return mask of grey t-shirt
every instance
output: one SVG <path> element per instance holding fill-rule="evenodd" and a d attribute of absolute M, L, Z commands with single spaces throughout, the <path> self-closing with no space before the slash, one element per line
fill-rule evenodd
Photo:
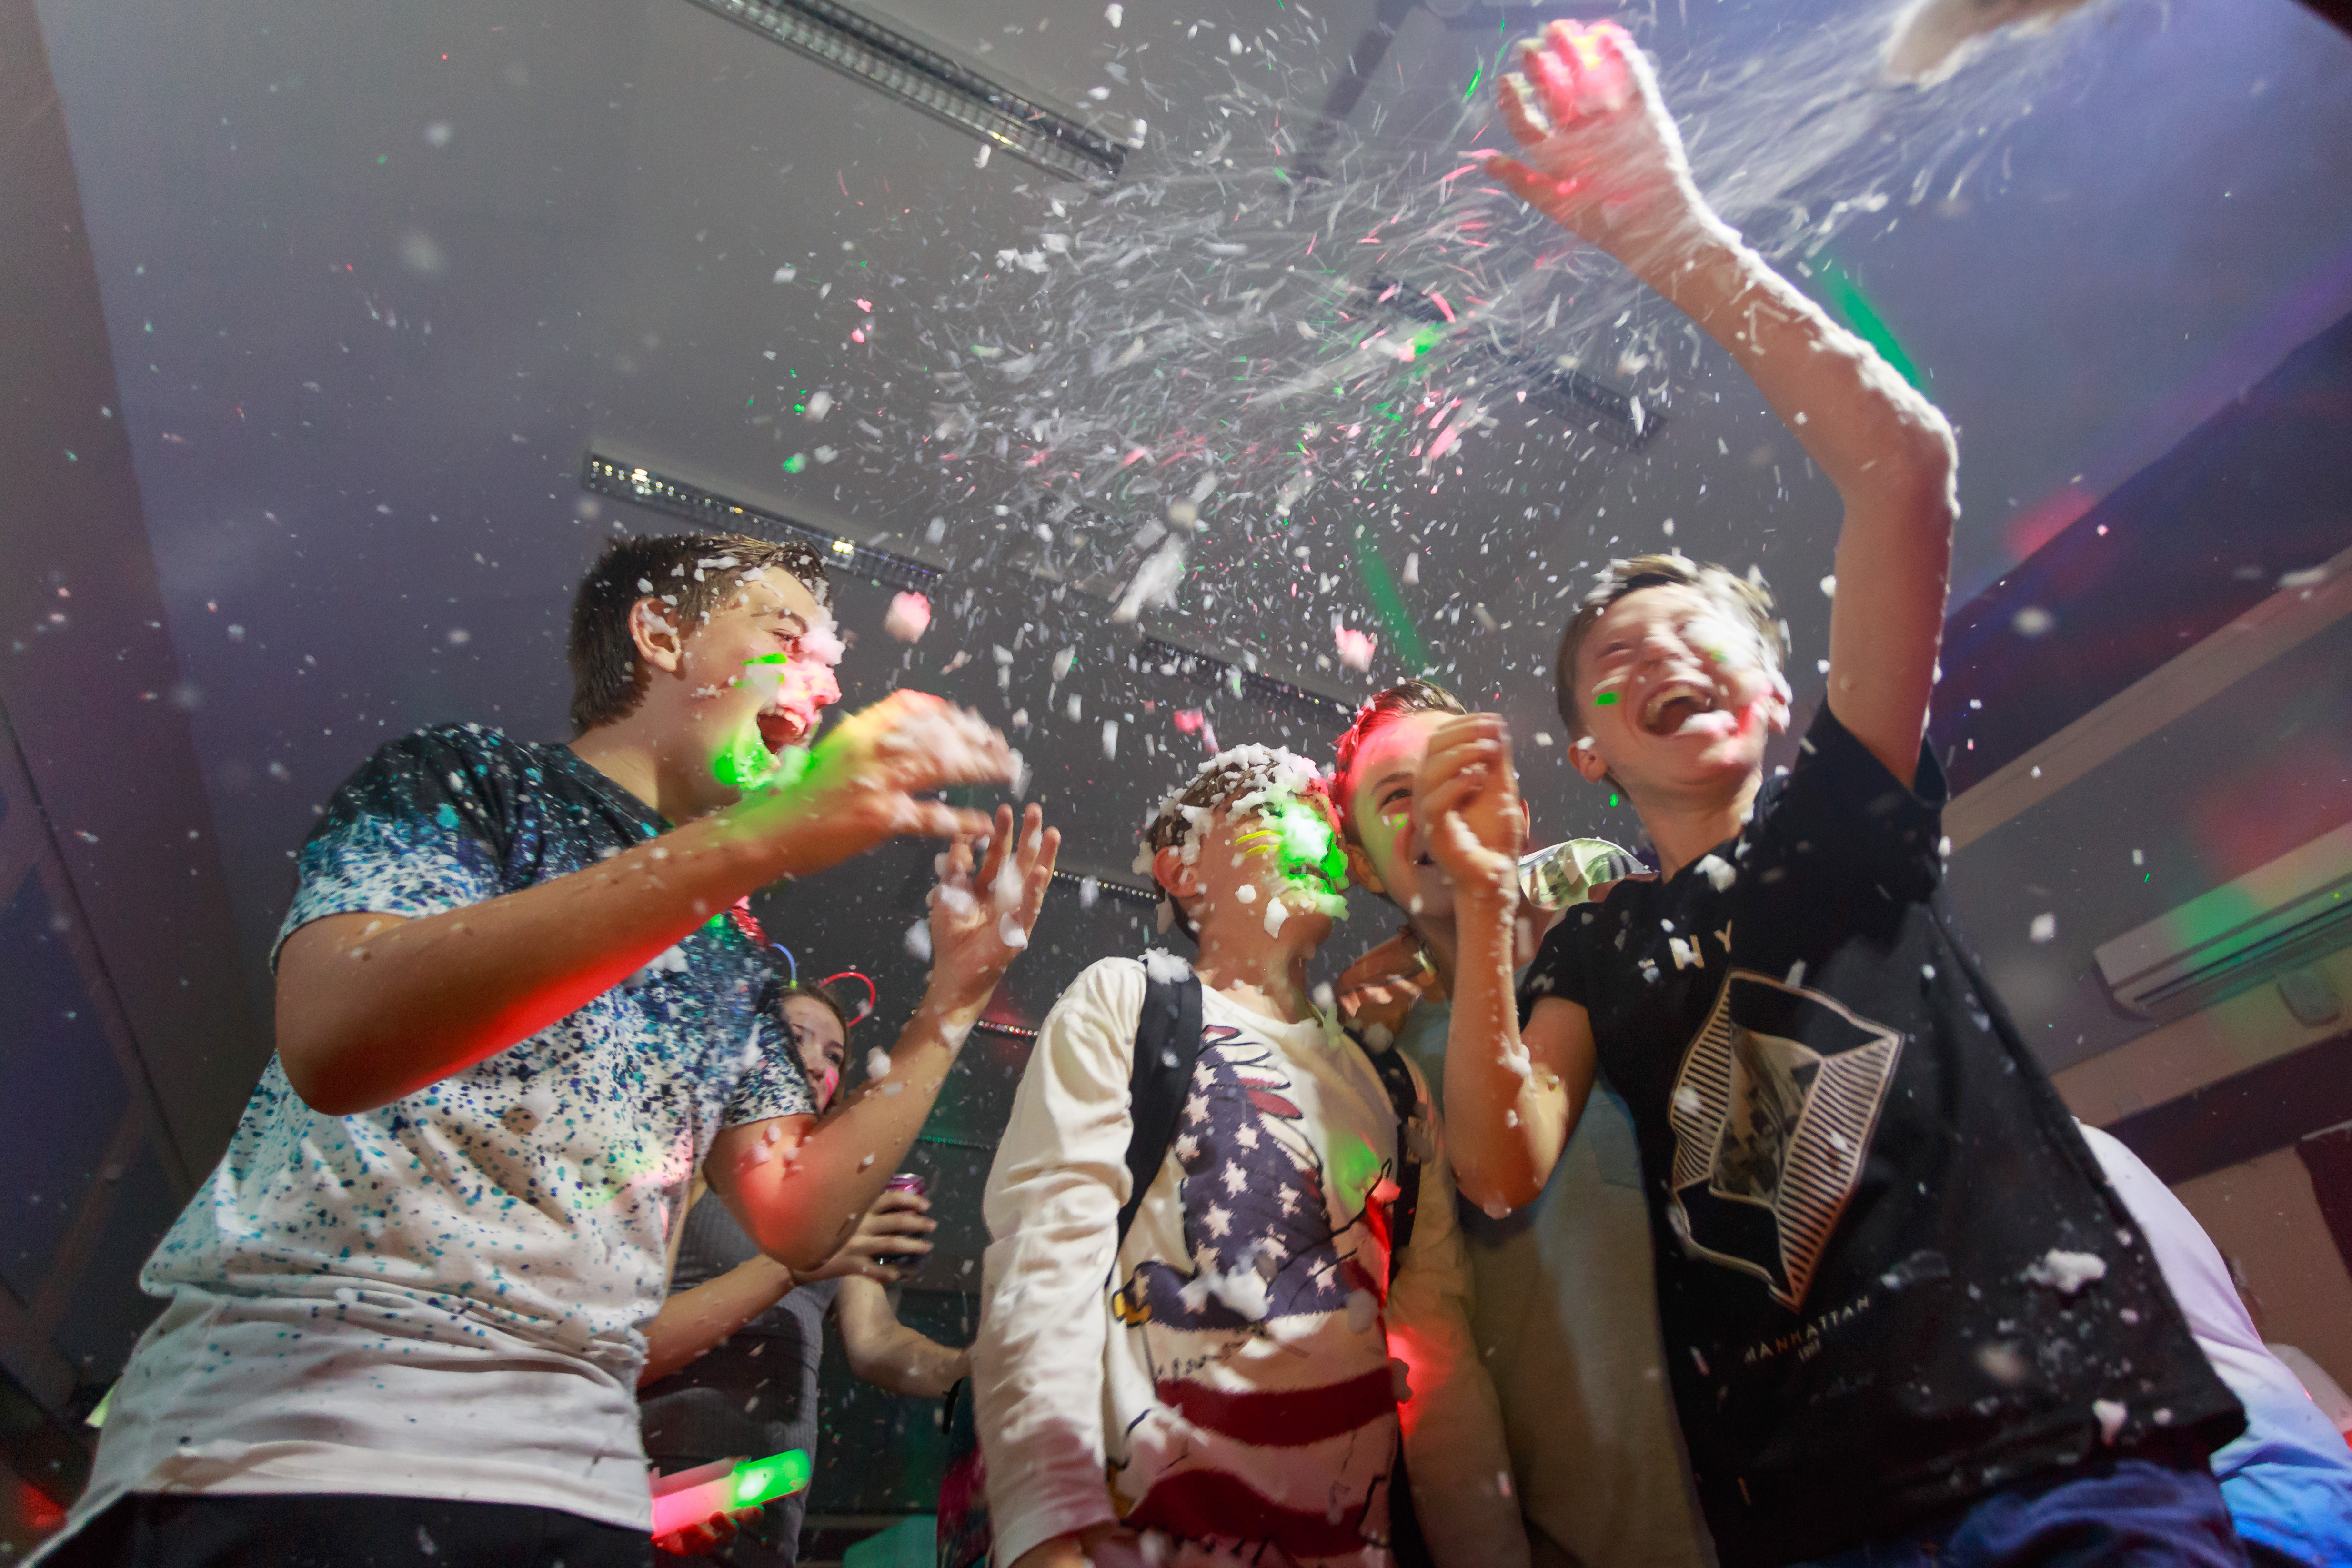
<path fill-rule="evenodd" d="M 646 1455 L 666 1474 L 730 1457 L 763 1458 L 795 1447 L 817 1457 L 824 1317 L 835 1305 L 840 1281 L 831 1279 L 798 1287 L 723 1343 L 679 1371 L 640 1390 L 641 1424 Z M 695 1205 L 687 1216 L 671 1285 L 672 1296 L 717 1278 L 757 1255 L 757 1247 L 715 1194 Z M 792 1568 L 807 1497 L 805 1489 L 779 1500 L 717 1556 L 738 1568 Z"/>
<path fill-rule="evenodd" d="M 1544 1191 L 1534 1202 L 1498 1222 L 1464 1205 L 1462 1216 L 1474 1287 L 1473 1331 L 1500 1399 L 1508 1448 L 1537 1568 L 1705 1568 L 1714 1559 L 1689 1487 L 1662 1361 L 1646 1212 L 1631 1118 L 1622 1102 L 1601 1083 Z M 1441 1109 L 1450 1004 L 1418 1003 L 1398 1031 L 1398 1044 L 1420 1068 Z"/>

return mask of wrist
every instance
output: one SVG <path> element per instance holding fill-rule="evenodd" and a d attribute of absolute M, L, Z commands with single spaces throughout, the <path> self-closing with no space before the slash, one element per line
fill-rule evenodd
<path fill-rule="evenodd" d="M 929 978 L 919 1009 L 922 1015 L 935 1017 L 951 1047 L 959 1046 L 992 1000 L 997 983 L 997 976 L 967 976 L 951 972 L 933 973 Z"/>

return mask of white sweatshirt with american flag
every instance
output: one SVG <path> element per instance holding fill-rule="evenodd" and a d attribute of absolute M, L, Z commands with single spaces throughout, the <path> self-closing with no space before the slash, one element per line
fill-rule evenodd
<path fill-rule="evenodd" d="M 1398 1128 L 1379 1076 L 1359 1048 L 1325 1020 L 1285 1025 L 1203 989 L 1203 1045 L 1171 1148 L 1114 1260 L 1116 1214 L 1128 1196 L 1129 1078 L 1147 973 L 1139 961 L 1110 958 L 1084 971 L 1049 1014 L 1020 1088 L 984 1195 L 990 1232 L 973 1374 L 998 1563 L 1056 1536 L 1112 1521 L 1158 1538 L 1158 1563 L 1385 1563 L 1400 1419 L 1422 1529 L 1442 1566 L 1525 1563 L 1527 1544 L 1510 1489 L 1497 1404 L 1467 1329 L 1467 1276 L 1453 1196 L 1424 1085 L 1413 1138 L 1426 1138 L 1417 1222 L 1391 1292 L 1385 1201 L 1392 1194 Z"/>

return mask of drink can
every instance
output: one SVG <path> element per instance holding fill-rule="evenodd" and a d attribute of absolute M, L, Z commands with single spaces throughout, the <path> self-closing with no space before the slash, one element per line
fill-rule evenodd
<path fill-rule="evenodd" d="M 884 1192 L 908 1192 L 919 1196 L 927 1196 L 928 1183 L 920 1174 L 902 1172 L 892 1174 L 885 1183 Z M 903 1269 L 915 1268 L 922 1261 L 921 1255 L 877 1255 L 875 1260 L 877 1264 Z"/>

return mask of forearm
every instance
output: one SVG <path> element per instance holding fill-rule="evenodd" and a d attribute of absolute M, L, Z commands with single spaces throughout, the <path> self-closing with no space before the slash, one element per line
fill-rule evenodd
<path fill-rule="evenodd" d="M 715 1279 L 669 1297 L 645 1331 L 647 1355 L 637 1380 L 640 1388 L 688 1365 L 774 1305 L 793 1288 L 793 1272 L 770 1258 L 760 1256 Z"/>
<path fill-rule="evenodd" d="M 1519 1207 L 1539 1194 L 1567 1139 L 1573 1118 L 1559 1078 L 1537 1068 L 1520 1038 L 1512 978 L 1516 900 L 1507 894 L 1480 893 L 1457 899 L 1454 988 L 1444 1065 L 1447 1119 L 1453 1136 L 1449 1151 L 1456 1184 L 1473 1204 L 1486 1209 Z"/>
<path fill-rule="evenodd" d="M 942 1345 L 912 1329 L 895 1322 L 865 1342 L 847 1345 L 853 1374 L 871 1384 L 906 1396 L 941 1398 L 969 1371 L 967 1352 Z"/>
<path fill-rule="evenodd" d="M 542 1029 L 616 984 L 747 892 L 789 869 L 789 845 L 751 837 L 715 818 L 689 826 L 586 869 L 485 902 L 416 919 L 352 915 L 331 917 L 295 932 L 280 957 L 277 1014 L 278 1051 L 290 1080 L 312 1108 L 334 1116 L 373 1109 L 465 1068 Z"/>
<path fill-rule="evenodd" d="M 1921 501 L 1948 501 L 1958 460 L 1952 433 L 1943 415 L 1864 342 L 1842 327 L 1710 213 L 1685 220 L 1669 239 L 1644 247 L 1631 262 L 1636 273 L 1727 350 L 1801 445 L 1850 504 L 1862 498 L 1891 497 Z"/>
<path fill-rule="evenodd" d="M 789 1146 L 774 1148 L 739 1139 L 714 1152 L 711 1182 L 765 1252 L 804 1269 L 814 1269 L 839 1250 L 876 1199 L 919 1131 L 966 1037 L 992 994 L 993 981 L 976 992 L 971 984 L 937 978 L 889 1053 L 887 1071 L 866 1081 L 837 1108 Z"/>

